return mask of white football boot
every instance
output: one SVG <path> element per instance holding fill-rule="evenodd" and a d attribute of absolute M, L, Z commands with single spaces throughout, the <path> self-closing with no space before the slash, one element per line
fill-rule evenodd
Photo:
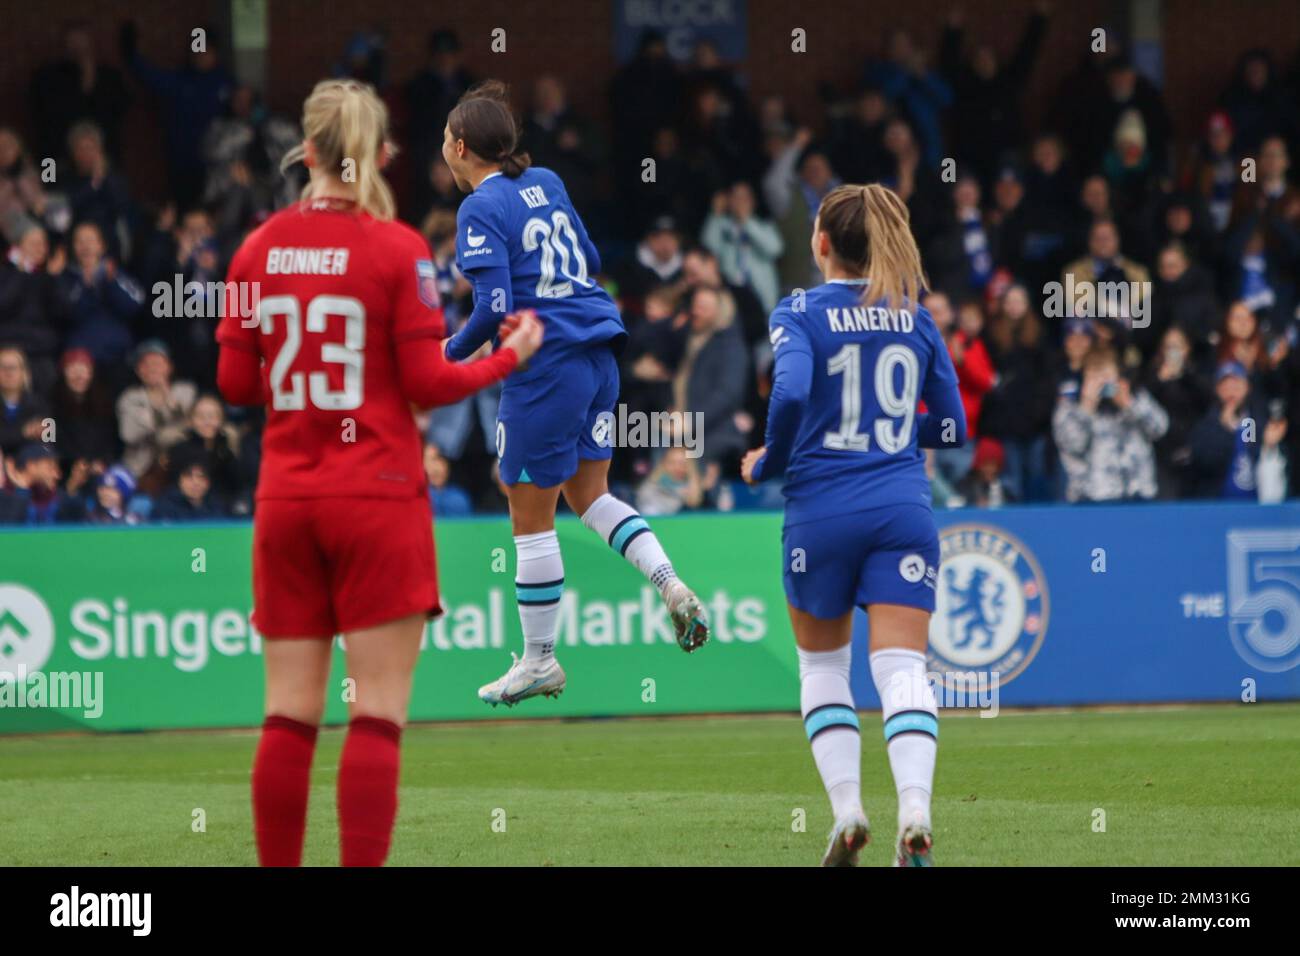
<path fill-rule="evenodd" d="M 539 661 L 525 660 L 512 652 L 513 664 L 503 676 L 492 682 L 481 687 L 478 692 L 480 699 L 494 707 L 500 703 L 512 706 L 522 700 L 536 696 L 558 697 L 564 690 L 566 682 L 565 673 L 554 656 Z"/>
<path fill-rule="evenodd" d="M 709 624 L 707 612 L 693 591 L 679 580 L 674 580 L 668 586 L 663 595 L 673 623 L 677 642 L 686 653 L 691 653 L 706 643 L 709 637 Z"/>
<path fill-rule="evenodd" d="M 860 850 L 870 842 L 870 834 L 868 820 L 862 811 L 858 810 L 836 821 L 830 836 L 829 844 L 822 862 L 822 867 L 857 867 Z"/>
<path fill-rule="evenodd" d="M 931 867 L 935 866 L 931 852 L 933 841 L 931 828 L 923 822 L 918 821 L 907 825 L 899 833 L 894 867 Z"/>

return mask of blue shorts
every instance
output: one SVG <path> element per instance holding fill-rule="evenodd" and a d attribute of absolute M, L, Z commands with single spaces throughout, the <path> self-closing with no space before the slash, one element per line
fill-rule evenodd
<path fill-rule="evenodd" d="M 938 534 L 931 510 L 924 505 L 902 504 L 803 522 L 783 529 L 783 580 L 787 598 L 794 607 L 821 619 L 837 619 L 856 607 L 878 603 L 902 605 L 933 612 L 939 553 Z"/>
<path fill-rule="evenodd" d="M 608 426 L 619 392 L 618 362 L 613 350 L 603 345 L 575 353 L 549 368 L 507 379 L 501 396 L 496 429 L 496 442 L 502 480 L 509 485 L 527 481 L 545 489 L 562 483 L 576 473 L 579 460 L 610 460 L 613 445 L 608 436 Z"/>

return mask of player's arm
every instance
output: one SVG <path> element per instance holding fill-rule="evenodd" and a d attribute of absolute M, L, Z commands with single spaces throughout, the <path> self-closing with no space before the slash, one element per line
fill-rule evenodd
<path fill-rule="evenodd" d="M 506 240 L 495 210 L 485 202 L 476 202 L 472 197 L 463 204 L 458 214 L 457 237 L 457 257 L 463 273 L 473 285 L 474 309 L 464 325 L 446 344 L 446 353 L 449 358 L 459 361 L 466 359 L 494 337 L 502 320 L 514 310 Z"/>
<path fill-rule="evenodd" d="M 224 400 L 231 405 L 260 405 L 266 402 L 266 390 L 258 338 L 258 318 L 256 314 L 245 316 L 240 313 L 240 302 L 246 299 L 240 295 L 226 295 L 225 310 L 215 335 L 219 346 L 217 386 Z M 241 281 L 245 256 L 242 247 L 232 260 L 226 282 L 233 284 Z M 239 288 L 229 284 L 226 288 Z"/>
<path fill-rule="evenodd" d="M 923 448 L 960 447 L 966 443 L 967 423 L 960 393 L 957 374 L 945 344 L 936 329 L 932 337 L 932 359 L 921 391 L 927 410 L 917 415 L 917 444 Z"/>
<path fill-rule="evenodd" d="M 452 362 L 445 356 L 439 340 L 431 335 L 408 339 L 399 345 L 396 352 L 398 383 L 403 398 L 422 409 L 456 403 L 491 383 L 501 380 L 535 353 L 542 341 L 542 325 L 532 312 L 523 314 L 499 348 L 489 356 L 467 363 Z"/>
<path fill-rule="evenodd" d="M 750 480 L 757 482 L 783 475 L 788 464 L 811 389 L 814 365 L 811 343 L 791 312 L 778 308 L 770 322 L 771 336 L 775 359 L 772 390 L 769 403 L 765 445 L 766 451 L 753 466 Z"/>

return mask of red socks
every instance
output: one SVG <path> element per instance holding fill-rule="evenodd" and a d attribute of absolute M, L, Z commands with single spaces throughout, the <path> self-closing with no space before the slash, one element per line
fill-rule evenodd
<path fill-rule="evenodd" d="M 342 865 L 347 866 L 382 866 L 388 853 L 396 814 L 401 727 L 389 721 L 371 716 L 352 719 L 341 754 L 338 779 L 338 807 Z M 260 865 L 270 867 L 300 866 L 304 839 L 311 768 L 318 728 L 281 716 L 270 716 L 265 719 L 252 773 L 252 790 L 255 831 Z"/>
<path fill-rule="evenodd" d="M 340 759 L 338 779 L 338 805 L 342 866 L 381 866 L 388 853 L 396 814 L 401 728 L 395 723 L 377 717 L 356 717 L 350 723 Z"/>
<path fill-rule="evenodd" d="M 252 796 L 256 839 L 260 865 L 268 867 L 294 867 L 300 865 L 304 839 L 311 766 L 317 735 L 317 728 L 282 716 L 268 716 L 264 723 L 252 773 Z"/>

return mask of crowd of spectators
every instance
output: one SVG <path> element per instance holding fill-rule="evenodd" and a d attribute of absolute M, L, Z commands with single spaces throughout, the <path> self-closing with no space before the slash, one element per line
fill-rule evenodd
<path fill-rule="evenodd" d="M 603 254 L 606 286 L 620 303 L 629 332 L 620 400 L 627 413 L 698 415 L 703 442 L 690 448 L 618 450 L 613 477 L 646 513 L 772 506 L 780 491 L 738 482 L 739 456 L 761 442 L 772 361 L 766 315 L 783 296 L 821 281 L 809 251 L 809 231 L 820 199 L 842 182 L 882 181 L 905 199 L 931 284 L 924 304 L 943 334 L 959 376 L 971 441 L 927 455 L 937 505 L 999 506 L 1009 502 L 1224 498 L 1276 501 L 1300 489 L 1300 427 L 1287 427 L 1300 405 L 1300 194 L 1290 162 L 1300 144 L 1300 60 L 1285 73 L 1266 51 L 1245 51 L 1194 129 L 1171 123 L 1160 91 L 1112 41 L 1106 54 L 1087 54 L 1059 88 L 1040 128 L 1030 129 L 1021 104 L 1052 22 L 1044 5 L 1003 48 L 966 42 L 960 13 L 948 17 L 935 50 L 901 29 L 882 35 L 851 89 L 824 87 L 819 113 L 799 117 L 781 97 L 751 97 L 740 74 L 703 41 L 686 64 L 671 60 L 663 37 L 647 32 L 636 55 L 612 76 L 608 127 L 579 114 L 558 77 L 543 74 L 518 93 L 525 144 L 536 162 L 559 172 Z M 98 51 L 86 26 L 70 25 L 62 54 L 31 77 L 28 127 L 0 124 L 0 229 L 7 252 L 0 266 L 0 524 L 179 522 L 250 514 L 260 446 L 261 411 L 226 407 L 215 394 L 215 309 L 159 309 L 159 288 L 173 301 L 220 280 L 243 235 L 299 193 L 301 175 L 278 167 L 301 133 L 226 70 L 215 41 L 168 69 L 143 52 L 129 23 L 113 57 Z M 383 34 L 358 32 L 332 69 L 377 85 L 391 108 L 403 154 L 390 171 L 404 215 L 427 236 L 452 331 L 470 313 L 470 286 L 455 268 L 457 189 L 438 151 L 446 112 L 473 82 L 454 31 L 439 29 L 429 37 L 427 62 L 404 83 L 390 78 Z M 423 416 L 430 497 L 441 515 L 503 509 L 493 453 L 497 391 Z M 140 202 L 122 168 L 122 121 L 129 109 L 154 109 L 168 176 L 168 202 Z M 1123 285 L 1132 293 L 1083 309 L 1070 295 L 1090 283 Z"/>

